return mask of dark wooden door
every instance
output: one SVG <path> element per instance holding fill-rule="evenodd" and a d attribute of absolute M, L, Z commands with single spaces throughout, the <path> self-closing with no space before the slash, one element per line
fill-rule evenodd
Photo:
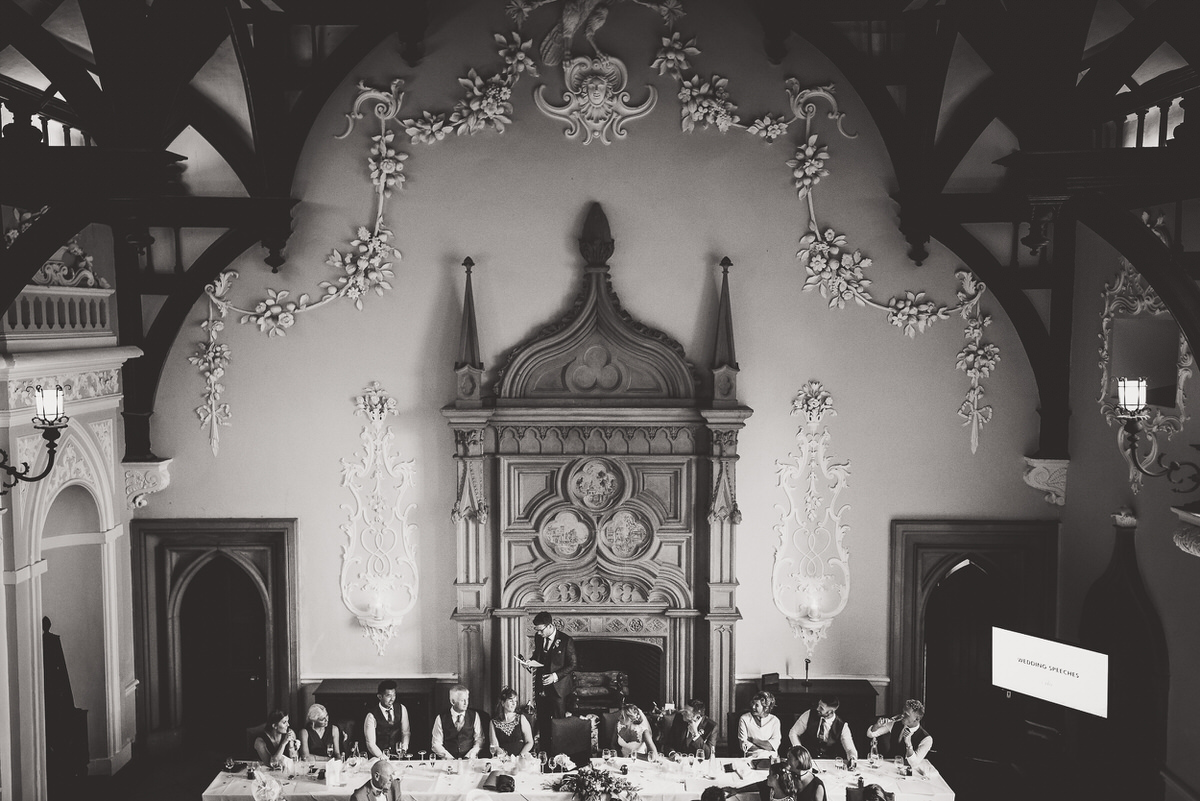
<path fill-rule="evenodd" d="M 184 738 L 189 748 L 215 751 L 223 755 L 246 756 L 245 729 L 264 722 L 267 712 L 267 652 L 268 638 L 265 607 L 260 593 L 247 572 L 228 558 L 216 556 L 193 577 L 184 594 L 180 611 L 181 647 L 181 668 Z"/>
<path fill-rule="evenodd" d="M 992 626 L 1012 628 L 1014 624 L 1006 599 L 1011 597 L 1001 579 L 970 560 L 962 560 L 954 571 L 938 582 L 930 596 L 925 615 L 925 703 L 929 711 L 924 722 L 929 729 L 937 733 L 935 742 L 940 753 L 952 757 L 997 760 L 1009 747 L 1012 736 L 1023 728 L 1017 704 L 1008 703 L 1007 693 L 992 686 Z"/>

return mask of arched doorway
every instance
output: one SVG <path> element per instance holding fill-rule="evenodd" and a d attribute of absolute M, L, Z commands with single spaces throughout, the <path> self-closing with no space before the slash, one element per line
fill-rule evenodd
<path fill-rule="evenodd" d="M 245 730 L 264 721 L 267 711 L 267 631 L 264 598 L 246 570 L 229 558 L 218 554 L 198 571 L 186 587 L 180 608 L 182 711 L 185 743 L 191 750 L 208 750 L 232 756 L 245 755 Z"/>
<path fill-rule="evenodd" d="M 992 626 L 1012 626 L 1005 618 L 1000 584 L 994 575 L 976 561 L 964 558 L 936 585 L 929 598 L 925 618 L 925 703 L 930 711 L 926 722 L 936 734 L 935 742 L 940 753 L 947 757 L 995 760 L 1009 745 L 1020 721 L 1013 719 L 1013 704 L 1004 704 L 1005 694 L 991 683 Z"/>

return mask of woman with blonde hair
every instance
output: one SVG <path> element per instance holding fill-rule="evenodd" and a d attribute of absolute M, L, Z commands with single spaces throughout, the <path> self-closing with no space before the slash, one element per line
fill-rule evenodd
<path fill-rule="evenodd" d="M 641 710 L 635 704 L 626 704 L 621 707 L 619 720 L 614 732 L 614 744 L 620 751 L 620 757 L 630 757 L 640 754 L 648 754 L 652 757 L 657 757 L 658 751 L 653 741 L 650 725 Z"/>
<path fill-rule="evenodd" d="M 306 723 L 300 734 L 300 753 L 302 758 L 313 756 L 326 756 L 330 758 L 341 758 L 340 738 L 341 734 L 338 726 L 330 724 L 327 710 L 323 705 L 314 703 L 309 707 L 306 718 Z"/>
<path fill-rule="evenodd" d="M 751 711 L 744 714 L 739 718 L 737 737 L 744 755 L 749 758 L 765 758 L 774 756 L 777 752 L 782 738 L 779 719 L 771 713 L 775 705 L 775 698 L 770 692 L 762 691 L 752 696 Z"/>

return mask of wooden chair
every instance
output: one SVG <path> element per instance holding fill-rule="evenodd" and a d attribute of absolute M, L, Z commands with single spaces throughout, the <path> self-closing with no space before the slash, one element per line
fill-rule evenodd
<path fill-rule="evenodd" d="M 577 766 L 587 764 L 591 754 L 591 727 L 590 722 L 577 717 L 556 718 L 551 721 L 550 731 L 552 748 L 551 756 L 559 754 L 566 754 Z"/>
<path fill-rule="evenodd" d="M 257 759 L 257 753 L 255 749 L 254 744 L 257 738 L 264 733 L 266 727 L 262 724 L 250 727 L 245 730 L 247 752 L 252 758 Z"/>

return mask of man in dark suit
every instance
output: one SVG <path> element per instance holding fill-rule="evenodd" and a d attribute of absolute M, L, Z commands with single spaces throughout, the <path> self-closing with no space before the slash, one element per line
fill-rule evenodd
<path fill-rule="evenodd" d="M 399 801 L 400 797 L 399 789 L 393 780 L 393 767 L 387 759 L 380 759 L 375 762 L 371 771 L 371 779 L 355 790 L 351 796 L 350 801 Z"/>
<path fill-rule="evenodd" d="M 566 699 L 573 688 L 573 674 L 576 668 L 575 646 L 571 637 L 556 630 L 551 613 L 542 611 L 535 616 L 533 622 L 535 631 L 533 657 L 541 665 L 533 670 L 533 680 L 540 745 L 540 750 L 552 753 L 550 740 L 551 718 L 566 718 Z"/>
<path fill-rule="evenodd" d="M 716 733 L 716 722 L 705 715 L 706 707 L 702 700 L 692 699 L 686 702 L 679 713 L 675 715 L 663 741 L 662 751 L 668 754 L 673 751 L 683 754 L 693 754 L 698 750 L 703 749 L 705 758 L 710 758 L 714 756 Z"/>

